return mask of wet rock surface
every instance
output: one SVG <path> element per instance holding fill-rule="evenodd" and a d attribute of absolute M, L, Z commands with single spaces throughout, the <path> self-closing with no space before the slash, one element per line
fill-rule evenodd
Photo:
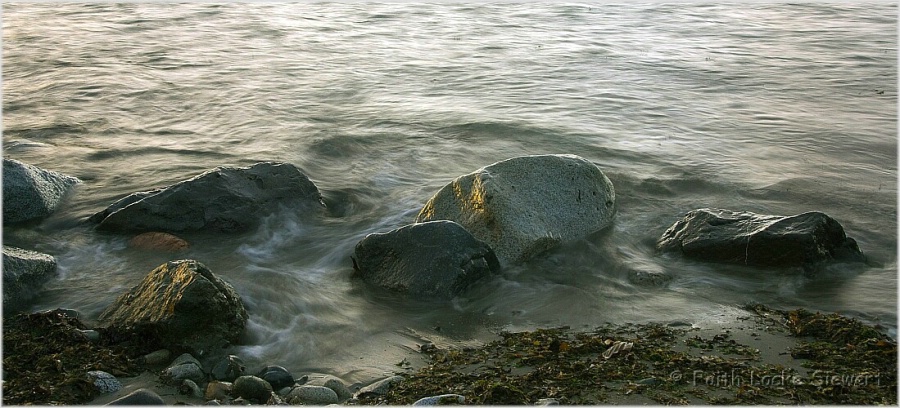
<path fill-rule="evenodd" d="M 202 264 L 193 260 L 181 260 L 165 263 L 149 273 L 140 284 L 121 296 L 100 315 L 100 322 L 105 325 L 140 331 L 156 337 L 167 346 L 182 347 L 199 352 L 217 350 L 233 342 L 242 334 L 248 316 L 240 297 L 231 285 L 216 276 Z"/>
<path fill-rule="evenodd" d="M 98 223 L 97 229 L 118 232 L 148 232 L 153 231 L 170 232 L 204 230 L 227 232 L 246 231 L 258 224 L 260 218 L 287 207 L 302 214 L 314 215 L 323 214 L 325 207 L 318 189 L 312 181 L 295 166 L 285 163 L 264 162 L 248 167 L 219 167 L 162 189 L 131 194 L 91 217 L 91 221 Z"/>
<path fill-rule="evenodd" d="M 24 306 L 22 303 L 32 299 L 41 286 L 55 275 L 57 270 L 57 261 L 53 256 L 37 252 L 4 245 L 2 250 L 3 260 L 2 264 L 3 268 L 3 307 L 5 312 L 21 310 Z"/>
<path fill-rule="evenodd" d="M 820 212 L 809 212 L 792 216 L 763 215 L 755 213 L 706 208 L 691 211 L 665 231 L 658 241 L 657 248 L 662 251 L 674 251 L 694 259 L 759 266 L 801 266 L 805 268 L 813 268 L 819 264 L 834 261 L 864 262 L 865 258 L 854 239 L 847 237 L 842 226 L 832 218 Z"/>
<path fill-rule="evenodd" d="M 45 217 L 51 214 L 60 204 L 72 188 L 81 181 L 77 178 L 44 169 L 15 160 L 3 158 L 3 222 L 8 224 L 22 222 Z"/>
<path fill-rule="evenodd" d="M 523 262 L 562 243 L 580 239 L 611 225 L 616 210 L 614 185 L 596 165 L 576 155 L 538 155 L 518 157 L 498 162 L 457 178 L 439 190 L 417 215 L 416 222 L 439 220 L 455 221 L 493 248 L 502 266 Z"/>
<path fill-rule="evenodd" d="M 368 283 L 421 298 L 449 299 L 463 291 L 474 282 L 493 273 L 499 272 L 499 264 L 494 253 L 487 244 L 477 239 L 457 223 L 448 221 L 436 221 L 410 225 L 384 233 L 370 234 L 357 244 L 353 256 L 355 274 Z"/>

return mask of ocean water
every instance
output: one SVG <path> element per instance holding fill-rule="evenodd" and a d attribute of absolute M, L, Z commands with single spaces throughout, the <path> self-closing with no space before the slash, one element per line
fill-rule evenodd
<path fill-rule="evenodd" d="M 195 258 L 236 287 L 251 314 L 245 339 L 232 350 L 254 367 L 276 363 L 296 372 L 328 372 L 351 382 L 373 378 L 396 369 L 399 361 L 425 339 L 442 344 L 477 344 L 504 330 L 566 325 L 586 329 L 608 322 L 692 321 L 752 302 L 850 314 L 897 332 L 897 6 L 889 3 L 704 5 L 512 4 L 483 5 L 339 4 L 4 4 L 2 18 L 3 156 L 78 177 L 84 181 L 56 214 L 38 223 L 3 227 L 3 242 L 52 254 L 59 260 L 59 274 L 27 309 L 75 308 L 92 322 L 106 306 L 155 267 L 173 258 Z M 551 252 L 533 262 L 510 268 L 448 302 L 415 301 L 371 288 L 350 277 L 352 248 L 367 234 L 409 225 L 426 200 L 451 179 L 511 156 L 572 152 L 596 163 L 614 183 L 619 201 L 616 221 L 609 230 Z M 265 215 L 260 229 L 237 235 L 183 234 L 193 248 L 176 256 L 127 249 L 128 236 L 95 232 L 85 219 L 128 193 L 172 184 L 218 166 L 246 166 L 259 161 L 295 163 L 317 184 L 332 209 L 332 216 L 304 223 L 289 212 Z M 790 269 L 764 269 L 697 262 L 655 252 L 654 243 L 664 230 L 685 213 L 702 206 L 787 215 L 820 210 L 837 219 L 870 259 L 869 265 L 835 265 L 812 277 Z M 665 271 L 675 277 L 667 287 L 634 286 L 626 277 L 630 269 Z"/>

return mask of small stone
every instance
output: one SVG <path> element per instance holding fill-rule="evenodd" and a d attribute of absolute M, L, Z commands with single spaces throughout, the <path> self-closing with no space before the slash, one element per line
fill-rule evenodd
<path fill-rule="evenodd" d="M 271 385 L 273 389 L 279 389 L 292 386 L 295 383 L 294 378 L 288 370 L 280 366 L 265 366 L 256 376 L 265 380 Z"/>
<path fill-rule="evenodd" d="M 338 403 L 338 395 L 331 389 L 323 386 L 303 385 L 302 386 L 294 387 L 288 395 L 287 399 L 290 404 L 319 405 L 335 404 Z"/>
<path fill-rule="evenodd" d="M 156 393 L 150 390 L 141 388 L 129 394 L 113 401 L 106 405 L 166 405 L 164 400 Z"/>
<path fill-rule="evenodd" d="M 233 394 L 241 398 L 261 403 L 265 403 L 270 397 L 273 391 L 271 385 L 266 381 L 258 377 L 245 375 L 237 378 L 233 384 Z"/>
<path fill-rule="evenodd" d="M 436 345 L 430 342 L 428 342 L 420 345 L 420 351 L 427 354 L 435 352 L 437 349 Z"/>
<path fill-rule="evenodd" d="M 543 406 L 560 405 L 559 401 L 555 399 L 551 398 L 541 398 L 534 404 L 536 405 Z"/>
<path fill-rule="evenodd" d="M 199 386 L 193 381 L 189 379 L 185 379 L 179 388 L 179 392 L 184 395 L 192 396 L 198 398 L 203 398 L 204 395 Z"/>
<path fill-rule="evenodd" d="M 398 383 L 404 380 L 404 377 L 397 375 L 380 380 L 365 387 L 364 387 L 357 392 L 356 396 L 358 397 L 363 396 L 368 394 L 381 395 L 386 394 L 393 384 Z"/>
<path fill-rule="evenodd" d="M 188 353 L 184 353 L 178 357 L 170 363 L 170 367 L 189 363 L 197 365 L 198 367 L 202 367 L 202 364 L 194 357 Z"/>
<path fill-rule="evenodd" d="M 447 405 L 464 404 L 465 400 L 464 396 L 456 394 L 442 394 L 444 395 L 433 396 L 422 398 L 418 400 L 411 405 L 415 406 Z"/>
<path fill-rule="evenodd" d="M 228 355 L 218 362 L 213 368 L 211 372 L 212 377 L 217 380 L 230 382 L 243 375 L 245 370 L 245 365 L 242 359 L 235 355 Z"/>
<path fill-rule="evenodd" d="M 190 363 L 183 364 L 172 366 L 163 371 L 162 375 L 161 375 L 164 382 L 174 384 L 178 384 L 185 379 L 189 379 L 195 382 L 203 382 L 205 379 L 205 375 L 202 370 L 197 364 Z"/>
<path fill-rule="evenodd" d="M 166 349 L 160 349 L 143 356 L 144 364 L 152 366 L 157 366 L 162 365 L 169 361 L 171 357 L 171 352 Z"/>
<path fill-rule="evenodd" d="M 228 399 L 233 389 L 232 383 L 228 382 L 210 381 L 207 386 L 204 398 L 208 400 L 224 400 Z"/>
<path fill-rule="evenodd" d="M 330 375 L 325 376 L 311 380 L 306 384 L 308 385 L 323 386 L 332 389 L 337 394 L 339 401 L 344 401 L 352 397 L 352 394 L 348 387 L 338 378 Z"/>
<path fill-rule="evenodd" d="M 121 383 L 115 376 L 103 371 L 89 371 L 87 374 L 89 381 L 91 381 L 96 389 L 102 394 L 105 394 L 115 392 L 123 388 Z"/>

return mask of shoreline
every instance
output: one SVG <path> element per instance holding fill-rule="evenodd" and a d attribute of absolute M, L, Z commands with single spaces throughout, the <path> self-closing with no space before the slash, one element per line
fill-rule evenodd
<path fill-rule="evenodd" d="M 804 310 L 781 311 L 755 305 L 705 316 L 693 322 L 634 324 L 607 324 L 592 330 L 573 330 L 566 327 L 500 333 L 495 340 L 475 346 L 440 345 L 409 350 L 408 357 L 396 365 L 395 373 L 405 378 L 383 395 L 367 395 L 341 402 L 346 405 L 409 404 L 426 397 L 447 394 L 462 395 L 466 404 L 491 405 L 517 405 L 541 403 L 623 405 L 646 404 L 897 404 L 897 342 L 874 326 L 836 314 L 811 313 Z M 30 340 L 55 343 L 46 339 L 63 339 L 55 346 L 72 349 L 80 359 L 91 360 L 90 352 L 108 357 L 86 364 L 99 367 L 114 361 L 122 365 L 117 375 L 122 384 L 122 390 L 100 395 L 76 387 L 53 398 L 29 401 L 15 398 L 44 389 L 59 389 L 78 384 L 78 369 L 67 369 L 65 384 L 31 383 L 32 390 L 22 389 L 22 382 L 4 381 L 4 404 L 43 403 L 103 405 L 142 387 L 158 394 L 168 404 L 204 405 L 207 400 L 180 393 L 177 386 L 163 383 L 156 368 L 136 363 L 141 353 L 156 347 L 152 344 L 140 346 L 120 332 L 120 343 L 109 342 L 86 349 L 83 341 L 74 339 L 67 345 L 64 331 L 79 327 L 80 322 L 69 320 L 64 324 L 49 325 L 55 333 L 44 333 Z M 7 339 L 22 342 L 37 334 L 20 317 L 32 315 L 7 319 L 4 325 L 4 350 L 10 350 Z M 19 369 L 11 355 L 4 354 L 4 368 L 7 379 Z M 33 379 L 52 374 L 49 367 L 41 366 L 29 374 Z M 294 373 L 312 379 L 327 376 L 320 373 Z M 347 385 L 354 394 L 368 382 Z M 66 350 L 59 350 L 59 358 L 66 358 Z M 248 367 L 247 374 L 255 374 L 255 367 Z"/>

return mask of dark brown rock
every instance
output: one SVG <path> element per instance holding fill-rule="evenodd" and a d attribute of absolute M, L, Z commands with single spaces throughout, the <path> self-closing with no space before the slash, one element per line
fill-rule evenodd
<path fill-rule="evenodd" d="M 146 232 L 133 237 L 128 243 L 129 247 L 137 249 L 154 251 L 169 252 L 177 252 L 187 250 L 190 246 L 188 242 L 172 234 L 161 232 Z"/>

